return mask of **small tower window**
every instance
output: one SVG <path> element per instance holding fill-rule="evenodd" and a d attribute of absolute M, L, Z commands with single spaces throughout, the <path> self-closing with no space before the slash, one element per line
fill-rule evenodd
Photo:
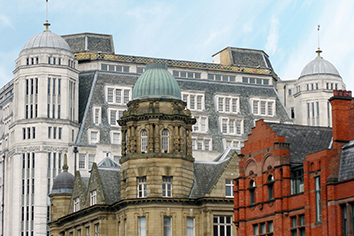
<path fill-rule="evenodd" d="M 252 179 L 250 182 L 249 188 L 250 186 L 249 190 L 250 194 L 250 203 L 251 205 L 255 204 L 255 186 L 256 188 L 255 183 Z"/>
<path fill-rule="evenodd" d="M 147 151 L 147 132 L 145 129 L 141 131 L 141 153 L 146 153 Z"/>
<path fill-rule="evenodd" d="M 162 152 L 167 153 L 169 149 L 169 131 L 167 129 L 163 129 L 162 132 L 162 142 L 161 149 L 162 147 Z"/>
<path fill-rule="evenodd" d="M 268 192 L 269 200 L 273 200 L 274 198 L 274 179 L 272 175 L 269 175 L 268 178 Z"/>

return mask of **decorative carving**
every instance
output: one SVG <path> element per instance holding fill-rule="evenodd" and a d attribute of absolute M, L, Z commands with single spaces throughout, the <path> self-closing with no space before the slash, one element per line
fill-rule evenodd
<path fill-rule="evenodd" d="M 66 147 L 59 147 L 47 146 L 43 146 L 43 151 L 52 152 L 57 152 L 66 153 L 68 152 L 68 148 Z"/>
<path fill-rule="evenodd" d="M 40 151 L 40 146 L 30 146 L 26 147 L 18 147 L 17 149 L 17 153 L 31 152 L 35 152 Z M 43 150 L 46 150 L 46 148 L 50 148 L 45 146 L 44 145 Z M 67 151 L 67 148 L 66 149 Z"/>

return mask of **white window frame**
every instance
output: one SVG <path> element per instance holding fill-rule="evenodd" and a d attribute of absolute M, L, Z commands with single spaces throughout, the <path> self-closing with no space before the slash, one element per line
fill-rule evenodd
<path fill-rule="evenodd" d="M 223 138 L 223 142 L 225 149 L 229 147 L 242 148 L 243 146 L 243 141 L 239 140 L 227 139 L 228 138 L 224 139 Z M 229 144 L 231 145 L 228 145 Z"/>
<path fill-rule="evenodd" d="M 215 95 L 215 99 L 216 109 L 219 113 L 227 113 L 236 114 L 240 112 L 240 97 L 238 96 L 221 95 L 219 94 L 220 95 Z M 236 101 L 236 106 L 234 109 L 234 101 Z M 228 104 L 225 103 L 228 101 Z M 225 109 L 228 108 L 230 109 Z"/>
<path fill-rule="evenodd" d="M 79 158 L 78 162 L 79 161 L 78 165 L 79 169 L 85 169 L 86 167 L 86 155 L 81 153 L 80 155 L 79 153 Z M 80 163 L 82 164 L 84 165 L 80 165 Z"/>
<path fill-rule="evenodd" d="M 90 130 L 88 131 L 89 137 L 88 137 L 89 139 L 89 143 L 93 145 L 99 143 L 100 136 L 100 132 L 97 130 Z M 96 134 L 97 135 L 95 140 L 93 140 L 94 136 L 93 134 Z"/>
<path fill-rule="evenodd" d="M 163 153 L 167 152 L 167 153 L 169 152 L 170 140 L 170 133 L 168 129 L 163 129 L 161 132 L 161 152 Z M 164 131 L 167 131 L 167 135 L 164 135 Z"/>
<path fill-rule="evenodd" d="M 223 236 L 227 236 L 227 228 L 230 227 L 231 232 L 230 236 L 232 235 L 232 216 L 228 216 L 214 215 L 213 218 L 213 229 L 217 228 L 218 232 L 217 236 L 218 235 Z M 220 228 L 224 228 L 223 233 L 224 231 L 224 235 L 221 235 Z M 229 217 L 231 218 L 229 223 L 227 223 L 227 218 Z M 223 217 L 224 219 L 222 224 L 220 220 Z M 217 218 L 217 222 L 214 222 L 214 219 Z M 215 236 L 215 232 L 213 232 L 214 234 Z"/>
<path fill-rule="evenodd" d="M 204 137 L 192 136 L 192 148 L 193 150 L 204 151 L 211 151 L 212 149 L 212 138 L 210 137 L 211 138 L 207 137 Z M 202 149 L 198 149 L 198 141 L 202 142 Z M 209 141 L 209 145 L 207 150 L 205 143 L 206 142 Z"/>
<path fill-rule="evenodd" d="M 73 211 L 75 212 L 80 210 L 80 198 L 78 197 L 74 199 Z"/>
<path fill-rule="evenodd" d="M 146 236 L 146 217 L 144 216 L 140 217 L 138 217 L 138 236 Z"/>
<path fill-rule="evenodd" d="M 111 131 L 111 144 L 118 145 L 121 143 L 121 131 L 114 130 L 116 131 Z M 115 136 L 116 135 L 118 135 L 118 139 L 116 141 Z"/>
<path fill-rule="evenodd" d="M 173 177 L 171 176 L 163 176 L 162 179 L 163 180 L 162 185 L 162 196 L 165 197 L 170 197 L 168 198 L 172 197 L 172 185 Z"/>
<path fill-rule="evenodd" d="M 137 177 L 137 197 L 140 198 L 145 198 L 147 197 L 146 192 L 146 176 L 142 177 Z"/>
<path fill-rule="evenodd" d="M 219 117 L 220 121 L 220 131 L 225 135 L 234 135 L 241 136 L 244 132 L 244 120 L 237 117 Z"/>
<path fill-rule="evenodd" d="M 182 91 L 181 94 L 182 100 L 187 103 L 187 106 L 186 106 L 189 110 L 196 111 L 201 111 L 205 110 L 205 95 L 204 93 L 188 91 Z M 198 102 L 198 97 L 201 97 L 201 106 L 199 109 Z M 191 106 L 191 104 L 194 104 L 194 106 Z M 193 101 L 190 100 L 193 99 Z"/>
<path fill-rule="evenodd" d="M 231 179 L 225 179 L 225 197 L 232 198 L 234 197 L 233 192 L 233 180 Z M 229 192 L 231 193 L 228 193 Z"/>
<path fill-rule="evenodd" d="M 141 153 L 147 153 L 148 149 L 148 133 L 146 129 L 144 129 L 140 131 L 140 139 Z"/>
<path fill-rule="evenodd" d="M 163 236 L 172 236 L 172 217 L 170 216 L 164 216 L 163 219 Z"/>
<path fill-rule="evenodd" d="M 97 192 L 98 191 L 94 190 L 90 192 L 90 206 L 97 204 Z"/>
<path fill-rule="evenodd" d="M 273 98 L 251 98 L 250 101 L 251 109 L 253 114 L 258 116 L 262 116 L 273 117 L 276 115 L 276 100 Z M 262 105 L 260 104 L 265 104 L 264 111 L 264 112 L 262 112 Z M 255 104 L 258 104 L 256 109 Z M 271 108 L 271 115 L 270 112 L 270 106 Z M 268 105 L 271 104 L 271 106 Z M 265 113 L 263 114 L 261 113 Z"/>
<path fill-rule="evenodd" d="M 195 218 L 193 217 L 187 217 L 186 220 L 186 236 L 195 236 Z"/>
<path fill-rule="evenodd" d="M 117 121 L 118 120 L 120 119 L 120 114 L 122 114 L 122 116 L 125 109 L 118 109 L 112 108 L 108 108 L 108 113 L 107 111 L 108 117 L 108 124 L 109 122 L 110 126 L 119 127 L 119 125 Z M 115 122 L 113 125 L 111 122 L 111 113 L 114 112 L 115 112 Z"/>
<path fill-rule="evenodd" d="M 132 98 L 132 87 L 124 86 L 116 86 L 108 85 L 106 86 L 105 87 L 105 97 L 108 104 L 126 105 Z M 112 98 L 113 99 L 109 100 L 108 93 L 109 89 L 113 89 L 113 93 Z M 127 99 L 123 99 L 125 98 L 125 91 L 129 91 L 129 98 L 127 102 Z M 117 94 L 116 90 L 121 90 L 121 97 L 117 99 Z"/>
<path fill-rule="evenodd" d="M 208 116 L 200 115 L 195 115 L 194 117 L 196 120 L 197 121 L 196 124 L 193 125 L 193 132 L 202 133 L 208 133 L 209 129 L 209 121 Z M 202 121 L 203 120 L 205 120 L 205 124 L 203 126 Z M 204 127 L 204 130 L 201 129 Z"/>
<path fill-rule="evenodd" d="M 92 110 L 93 122 L 94 124 L 99 125 L 101 122 L 101 107 L 93 106 Z M 97 111 L 97 115 L 96 113 Z"/>

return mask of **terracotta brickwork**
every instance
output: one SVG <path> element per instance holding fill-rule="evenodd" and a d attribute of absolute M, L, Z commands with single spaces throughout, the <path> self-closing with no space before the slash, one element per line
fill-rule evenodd
<path fill-rule="evenodd" d="M 241 151 L 239 166 L 240 172 L 239 178 L 235 179 L 234 194 L 234 215 L 238 236 L 249 235 L 270 235 L 279 236 L 302 235 L 353 235 L 352 214 L 352 204 L 354 200 L 354 178 L 338 181 L 343 146 L 353 139 L 354 129 L 354 105 L 350 91 L 334 91 L 334 95 L 330 100 L 332 106 L 333 122 L 333 146 L 321 150 L 306 154 L 302 163 L 295 163 L 296 157 L 289 151 L 296 152 L 291 146 L 296 143 L 286 143 L 286 137 L 277 134 L 270 125 L 261 120 L 256 122 L 256 125 Z M 301 173 L 301 182 L 296 182 L 298 173 Z M 345 227 L 344 223 L 344 214 L 348 215 Z M 299 135 L 298 139 L 305 139 Z M 274 180 L 270 182 L 270 175 Z M 299 149 L 307 147 L 299 146 Z"/>

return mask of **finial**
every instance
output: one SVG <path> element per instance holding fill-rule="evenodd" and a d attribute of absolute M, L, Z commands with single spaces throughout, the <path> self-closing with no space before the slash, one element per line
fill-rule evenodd
<path fill-rule="evenodd" d="M 67 155 L 65 152 L 64 156 L 64 160 L 63 171 L 66 172 L 68 171 L 67 159 Z"/>
<path fill-rule="evenodd" d="M 46 31 L 49 31 L 50 22 L 49 24 L 48 19 L 48 0 L 46 0 L 46 22 L 44 24 L 45 28 L 46 26 Z"/>
<path fill-rule="evenodd" d="M 317 29 L 318 33 L 318 48 L 316 52 L 318 55 L 318 57 L 321 57 L 320 54 L 322 51 L 320 48 L 320 34 L 319 33 L 320 29 L 320 25 L 319 24 Z"/>

